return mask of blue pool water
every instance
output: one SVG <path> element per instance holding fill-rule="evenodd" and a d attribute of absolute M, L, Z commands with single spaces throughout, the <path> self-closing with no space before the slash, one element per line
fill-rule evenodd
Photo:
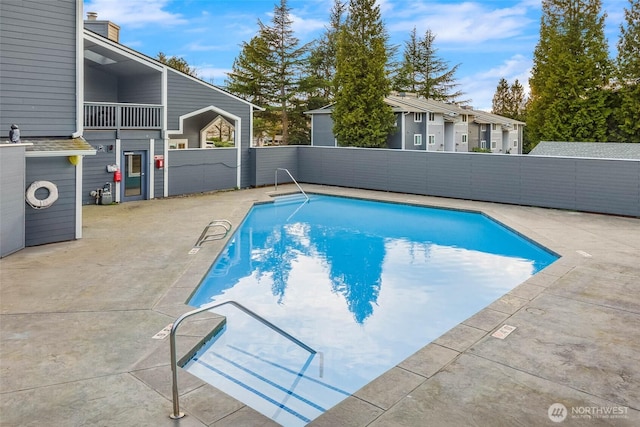
<path fill-rule="evenodd" d="M 314 349 L 315 354 L 301 348 L 254 319 L 229 305 L 214 309 L 228 318 L 225 328 L 208 342 L 185 364 L 184 368 L 285 426 L 303 426 L 369 382 L 556 260 L 557 256 L 481 214 L 312 194 L 309 203 L 299 196 L 280 197 L 273 203 L 258 205 L 252 209 L 207 274 L 188 303 L 195 306 L 227 300 L 238 301 Z"/>

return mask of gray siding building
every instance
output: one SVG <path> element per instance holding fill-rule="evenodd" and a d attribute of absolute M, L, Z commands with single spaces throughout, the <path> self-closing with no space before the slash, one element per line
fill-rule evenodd
<path fill-rule="evenodd" d="M 385 102 L 392 108 L 396 116 L 396 129 L 387 137 L 386 148 L 419 151 L 462 152 L 468 152 L 476 148 L 483 148 L 495 153 L 522 154 L 522 147 L 524 122 L 519 121 L 466 107 L 417 97 L 411 94 L 393 94 L 385 98 Z M 322 108 L 305 112 L 311 116 L 311 146 L 337 146 L 335 135 L 333 135 L 332 104 Z"/>

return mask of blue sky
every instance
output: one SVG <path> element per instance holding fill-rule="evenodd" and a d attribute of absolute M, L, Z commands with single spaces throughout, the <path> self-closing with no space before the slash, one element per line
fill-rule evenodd
<path fill-rule="evenodd" d="M 517 78 L 527 89 L 534 48 L 538 40 L 541 0 L 504 1 L 500 0 L 455 1 L 445 0 L 379 0 L 383 20 L 389 33 L 391 43 L 402 47 L 414 26 L 421 37 L 428 28 L 436 34 L 435 45 L 439 56 L 451 65 L 460 64 L 456 77 L 462 91 L 475 108 L 490 110 L 492 97 L 500 78 L 504 77 L 511 83 Z M 249 41 L 258 29 L 257 19 L 269 24 L 276 0 L 85 0 L 84 10 L 98 12 L 98 20 L 109 20 L 121 26 L 119 42 L 154 58 L 160 50 L 169 56 L 181 56 L 197 70 L 198 76 L 204 80 L 219 85 L 223 84 L 243 41 Z M 289 0 L 295 33 L 302 43 L 315 39 L 325 30 L 333 0 Z M 603 8 L 608 15 L 606 33 L 611 51 L 614 56 L 624 9 L 628 4 L 628 0 L 603 0 Z"/>

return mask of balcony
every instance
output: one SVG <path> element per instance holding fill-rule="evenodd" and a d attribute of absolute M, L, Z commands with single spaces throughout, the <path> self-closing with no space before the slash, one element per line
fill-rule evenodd
<path fill-rule="evenodd" d="M 93 102 L 89 103 L 84 103 L 84 129 L 162 129 L 163 106 L 159 105 L 143 104 L 119 103 L 110 103 Z"/>

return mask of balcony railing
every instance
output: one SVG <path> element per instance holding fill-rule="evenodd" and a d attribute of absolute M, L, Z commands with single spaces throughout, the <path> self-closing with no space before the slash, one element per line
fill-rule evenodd
<path fill-rule="evenodd" d="M 92 102 L 94 103 L 84 103 L 84 129 L 162 129 L 162 105 L 118 103 L 120 104 Z"/>

